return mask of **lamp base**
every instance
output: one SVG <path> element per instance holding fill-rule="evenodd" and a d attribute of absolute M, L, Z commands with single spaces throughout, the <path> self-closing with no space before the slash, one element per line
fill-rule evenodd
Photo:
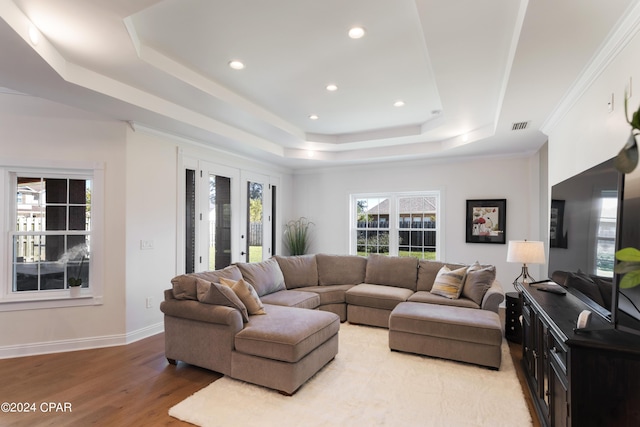
<path fill-rule="evenodd" d="M 522 270 L 520 275 L 514 280 L 514 283 L 520 282 L 524 284 L 528 284 L 535 281 L 535 279 L 531 276 L 530 276 L 528 272 L 528 268 L 526 264 L 523 264 Z"/>

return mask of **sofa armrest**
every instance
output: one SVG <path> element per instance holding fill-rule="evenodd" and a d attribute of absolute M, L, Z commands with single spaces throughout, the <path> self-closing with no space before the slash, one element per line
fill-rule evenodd
<path fill-rule="evenodd" d="M 484 295 L 481 306 L 482 309 L 492 311 L 498 313 L 498 308 L 504 299 L 504 291 L 499 281 L 495 280 L 494 281 L 491 286 Z"/>
<path fill-rule="evenodd" d="M 234 330 L 239 331 L 243 329 L 243 321 L 241 313 L 237 309 L 230 307 L 218 305 L 212 305 L 190 300 L 180 300 L 170 299 L 163 301 L 160 305 L 160 309 L 165 315 L 205 322 L 231 326 Z"/>

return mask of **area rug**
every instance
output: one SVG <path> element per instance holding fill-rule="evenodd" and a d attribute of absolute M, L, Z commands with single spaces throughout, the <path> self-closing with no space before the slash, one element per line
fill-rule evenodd
<path fill-rule="evenodd" d="M 392 351 L 388 348 L 388 333 L 386 329 L 354 325 L 343 323 L 339 333 L 339 352 L 336 358 L 315 375 L 292 396 L 284 396 L 276 391 L 225 377 L 218 380 L 171 408 L 168 415 L 202 427 L 227 426 L 421 426 L 530 426 L 532 422 L 520 384 L 517 378 L 506 341 L 502 345 L 502 365 L 499 371 L 461 363 Z"/>

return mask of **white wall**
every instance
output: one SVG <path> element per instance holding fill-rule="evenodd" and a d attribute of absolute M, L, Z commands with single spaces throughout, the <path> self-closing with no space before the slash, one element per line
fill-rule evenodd
<path fill-rule="evenodd" d="M 632 96 L 629 101 L 630 114 L 638 109 L 640 102 L 640 36 L 636 34 L 627 45 L 610 63 L 593 83 L 549 133 L 549 170 L 550 186 L 615 156 L 626 142 L 630 132 L 630 127 L 626 122 L 624 116 L 624 93 L 632 79 Z M 614 111 L 609 114 L 607 104 L 613 93 L 614 97 Z"/>
<path fill-rule="evenodd" d="M 629 100 L 630 116 L 640 105 L 640 36 L 637 32 L 629 39 L 624 47 L 607 65 L 588 88 L 581 95 L 562 118 L 549 133 L 549 184 L 552 185 L 615 156 L 627 141 L 631 128 L 626 122 L 624 114 L 624 97 L 631 81 L 632 96 Z M 640 304 L 640 286 L 624 292 Z M 625 298 L 619 298 L 621 306 L 626 306 L 626 311 L 637 316 L 636 310 L 628 306 Z M 614 100 L 614 112 L 608 112 L 607 103 L 613 93 Z"/>
<path fill-rule="evenodd" d="M 281 218 L 290 217 L 292 180 L 288 171 L 199 145 L 146 131 L 134 130 L 126 123 L 103 118 L 74 108 L 27 96 L 0 93 L 0 157 L 28 163 L 29 160 L 100 162 L 105 165 L 104 296 L 102 305 L 0 312 L 0 357 L 5 357 L 122 344 L 162 331 L 162 314 L 159 309 L 164 289 L 170 288 L 170 280 L 178 270 L 176 261 L 178 196 L 177 185 L 179 148 L 185 156 L 276 177 L 280 180 L 278 212 Z M 141 250 L 140 240 L 153 241 L 153 250 Z M 146 297 L 152 298 L 152 308 L 146 309 Z M 7 268 L 5 262 L 0 262 L 0 270 Z M 7 277 L 7 271 L 0 271 L 0 277 Z"/>
<path fill-rule="evenodd" d="M 108 120 L 58 104 L 27 96 L 0 94 L 0 157 L 19 160 L 103 162 L 105 166 L 105 205 L 104 222 L 105 241 L 104 296 L 102 305 L 78 307 L 0 312 L 0 324 L 2 328 L 0 335 L 0 353 L 26 354 L 58 350 L 62 348 L 79 348 L 101 344 L 106 345 L 121 340 L 125 332 L 125 255 L 123 250 L 125 235 L 125 214 L 124 197 L 126 184 L 125 175 L 125 124 Z M 7 271 L 0 271 L 2 280 L 7 277 Z M 7 268 L 3 261 L 0 268 Z M 5 244 L 5 234 L 1 244 Z"/>
<path fill-rule="evenodd" d="M 444 199 L 443 218 L 440 219 L 443 229 L 444 261 L 470 263 L 477 261 L 496 265 L 499 278 L 506 292 L 513 290 L 511 283 L 519 275 L 521 266 L 506 263 L 507 245 L 465 243 L 466 199 L 507 199 L 507 240 L 529 239 L 540 240 L 539 197 L 539 159 L 537 154 L 529 157 L 501 158 L 484 158 L 451 162 L 417 161 L 333 169 L 295 175 L 293 198 L 294 218 L 305 216 L 315 223 L 311 252 L 319 252 L 343 254 L 349 251 L 349 207 L 350 193 L 364 193 L 443 190 Z M 537 267 L 530 270 L 536 278 Z"/>
<path fill-rule="evenodd" d="M 176 165 L 177 154 L 175 145 L 142 133 L 137 133 L 129 128 L 127 135 L 127 163 L 126 171 L 127 181 L 125 202 L 126 208 L 126 280 L 127 314 L 126 329 L 130 332 L 140 331 L 139 335 L 146 335 L 142 331 L 149 328 L 156 332 L 162 331 L 163 316 L 159 309 L 160 302 L 164 299 L 163 290 L 170 287 L 169 279 L 175 275 L 176 253 L 177 176 Z M 153 243 L 153 249 L 141 249 L 142 240 Z M 151 298 L 150 308 L 146 306 L 147 298 Z"/>
<path fill-rule="evenodd" d="M 137 132 L 129 129 L 127 136 L 126 241 L 126 259 L 127 331 L 136 337 L 162 331 L 163 318 L 158 306 L 164 298 L 163 291 L 171 287 L 170 279 L 178 273 L 177 264 L 177 246 L 182 243 L 178 241 L 177 219 L 179 206 L 178 174 L 183 172 L 178 160 L 181 156 L 276 177 L 280 179 L 279 191 L 281 216 L 288 215 L 290 209 L 291 177 L 287 172 L 267 165 L 159 134 L 138 128 Z M 141 249 L 141 240 L 153 241 L 153 249 Z M 152 298 L 151 308 L 146 308 L 146 298 Z"/>

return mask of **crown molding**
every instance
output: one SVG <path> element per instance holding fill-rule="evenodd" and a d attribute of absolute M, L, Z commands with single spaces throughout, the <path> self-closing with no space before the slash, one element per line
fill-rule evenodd
<path fill-rule="evenodd" d="M 640 30 L 640 1 L 637 0 L 629 7 L 623 17 L 619 22 L 614 31 L 610 33 L 590 62 L 583 70 L 578 78 L 564 95 L 558 104 L 545 120 L 541 127 L 541 131 L 548 136 L 558 124 L 576 103 L 587 91 L 608 67 L 615 58 L 619 55 Z"/>

